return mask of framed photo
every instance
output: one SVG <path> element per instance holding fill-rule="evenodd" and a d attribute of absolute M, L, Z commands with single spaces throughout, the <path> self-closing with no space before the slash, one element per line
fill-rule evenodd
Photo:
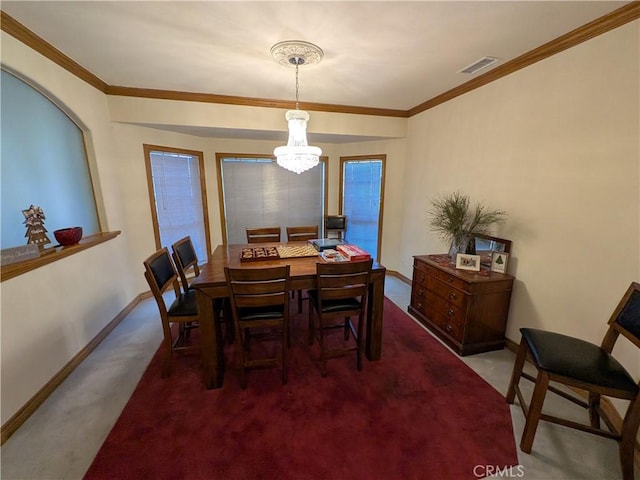
<path fill-rule="evenodd" d="M 509 254 L 504 252 L 492 252 L 491 259 L 491 271 L 501 273 L 506 273 L 507 266 L 508 262 Z"/>
<path fill-rule="evenodd" d="M 456 259 L 456 268 L 458 269 L 474 271 L 480 271 L 480 255 L 461 254 L 457 254 Z"/>

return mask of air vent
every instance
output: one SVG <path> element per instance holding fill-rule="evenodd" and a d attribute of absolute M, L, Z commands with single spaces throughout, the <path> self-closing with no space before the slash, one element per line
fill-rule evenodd
<path fill-rule="evenodd" d="M 475 73 L 491 65 L 499 60 L 499 58 L 486 56 L 482 58 L 462 69 L 457 72 L 462 73 L 471 74 Z"/>

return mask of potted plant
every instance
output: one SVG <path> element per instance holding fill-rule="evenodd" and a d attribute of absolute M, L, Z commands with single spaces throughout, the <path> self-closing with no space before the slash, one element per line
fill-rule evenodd
<path fill-rule="evenodd" d="M 467 253 L 469 247 L 474 247 L 470 242 L 476 234 L 488 234 L 490 227 L 494 224 L 504 222 L 507 214 L 502 210 L 489 210 L 479 202 L 472 208 L 469 196 L 458 191 L 446 194 L 431 200 L 430 218 L 429 225 L 433 231 L 450 244 L 449 255 L 453 260 L 458 253 Z"/>

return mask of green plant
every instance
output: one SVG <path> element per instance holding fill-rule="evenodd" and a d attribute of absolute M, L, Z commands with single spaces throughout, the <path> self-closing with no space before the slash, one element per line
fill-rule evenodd
<path fill-rule="evenodd" d="M 489 210 L 483 205 L 478 203 L 472 208 L 469 196 L 458 191 L 443 195 L 431 200 L 430 218 L 429 225 L 443 240 L 450 242 L 452 246 L 466 247 L 466 242 L 475 234 L 488 234 L 491 225 L 505 221 L 506 212 L 502 210 Z"/>

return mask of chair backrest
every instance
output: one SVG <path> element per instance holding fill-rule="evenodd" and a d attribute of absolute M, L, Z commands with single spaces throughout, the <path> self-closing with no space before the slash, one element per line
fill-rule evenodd
<path fill-rule="evenodd" d="M 156 300 L 162 312 L 166 312 L 166 307 L 164 302 L 163 295 L 171 286 L 177 298 L 180 294 L 180 288 L 177 273 L 169 255 L 168 248 L 164 247 L 149 257 L 143 262 L 145 269 L 145 277 Z"/>
<path fill-rule="evenodd" d="M 361 297 L 361 304 L 365 305 L 369 283 L 369 278 L 372 266 L 372 259 L 364 261 L 345 262 L 333 263 L 317 263 L 317 288 L 320 301 L 341 299 L 355 297 Z"/>
<path fill-rule="evenodd" d="M 247 242 L 250 243 L 275 242 L 280 242 L 281 228 L 279 227 L 266 227 L 262 228 L 246 228 Z"/>
<path fill-rule="evenodd" d="M 289 300 L 289 283 L 290 265 L 280 267 L 258 268 L 233 268 L 225 267 L 225 274 L 231 294 L 231 301 L 234 313 L 240 308 L 255 307 L 262 307 L 280 305 L 284 306 L 284 312 L 288 312 Z"/>
<path fill-rule="evenodd" d="M 319 238 L 319 230 L 318 225 L 312 225 L 308 226 L 286 227 L 288 241 L 305 241 Z"/>
<path fill-rule="evenodd" d="M 609 327 L 601 346 L 610 353 L 620 333 L 640 349 L 640 283 L 632 282 L 614 311 L 608 323 Z"/>
<path fill-rule="evenodd" d="M 183 291 L 186 292 L 189 288 L 189 284 L 187 280 L 187 276 L 192 269 L 194 276 L 198 276 L 200 272 L 197 255 L 193 246 L 193 244 L 189 236 L 187 236 L 179 240 L 172 245 L 172 256 L 183 287 Z"/>

